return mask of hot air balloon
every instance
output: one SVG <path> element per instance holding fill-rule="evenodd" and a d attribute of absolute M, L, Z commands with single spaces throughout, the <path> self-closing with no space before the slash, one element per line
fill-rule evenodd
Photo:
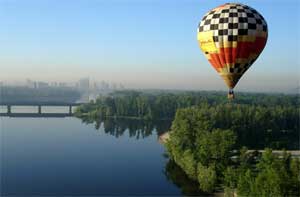
<path fill-rule="evenodd" d="M 254 9 L 246 5 L 235 3 L 227 3 L 213 9 L 206 14 L 204 16 L 198 26 L 197 37 L 198 42 L 201 49 L 210 63 L 224 80 L 229 89 L 228 98 L 233 99 L 234 95 L 233 90 L 239 80 L 258 57 L 264 48 L 267 40 L 268 35 L 267 24 L 263 16 Z"/>

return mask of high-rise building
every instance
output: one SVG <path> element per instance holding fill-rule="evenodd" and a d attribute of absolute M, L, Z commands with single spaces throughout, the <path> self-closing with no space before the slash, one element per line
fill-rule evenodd
<path fill-rule="evenodd" d="M 112 83 L 112 89 L 115 90 L 117 89 L 117 84 L 116 83 Z"/>
<path fill-rule="evenodd" d="M 83 78 L 79 80 L 78 85 L 78 89 L 81 91 L 88 91 L 89 89 L 89 84 L 90 86 L 89 82 L 90 84 L 89 78 Z"/>
<path fill-rule="evenodd" d="M 57 87 L 58 85 L 58 83 L 56 82 L 51 82 L 51 86 L 53 87 Z"/>
<path fill-rule="evenodd" d="M 121 83 L 120 82 L 119 87 L 122 91 L 123 90 L 125 89 L 124 85 Z"/>
<path fill-rule="evenodd" d="M 108 90 L 109 88 L 109 84 L 107 82 L 103 81 L 102 80 L 100 87 L 102 90 Z"/>
<path fill-rule="evenodd" d="M 37 87 L 40 88 L 45 88 L 49 86 L 49 84 L 48 83 L 39 81 L 38 83 L 37 81 Z"/>
<path fill-rule="evenodd" d="M 68 85 L 64 82 L 59 82 L 58 85 L 60 87 L 66 87 Z"/>
<path fill-rule="evenodd" d="M 35 88 L 35 82 L 29 79 L 26 79 L 26 87 L 33 88 Z"/>

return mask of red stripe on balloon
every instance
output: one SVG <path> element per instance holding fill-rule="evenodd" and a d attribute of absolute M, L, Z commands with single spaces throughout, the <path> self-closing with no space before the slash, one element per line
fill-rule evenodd
<path fill-rule="evenodd" d="M 223 66 L 219 60 L 219 54 L 215 53 L 214 54 L 210 54 L 211 59 L 210 57 L 209 61 L 211 64 L 216 70 L 217 71 L 219 71 L 219 68 L 222 68 Z"/>
<path fill-rule="evenodd" d="M 219 53 L 214 53 L 210 54 L 211 60 L 209 60 L 213 67 L 216 69 L 225 67 L 225 64 L 230 64 L 235 63 L 237 58 L 241 58 L 245 59 L 249 58 L 252 54 L 258 54 L 262 51 L 265 46 L 266 42 L 267 39 L 263 37 L 257 37 L 255 41 L 253 42 L 238 42 L 236 47 L 225 47 L 219 48 Z"/>

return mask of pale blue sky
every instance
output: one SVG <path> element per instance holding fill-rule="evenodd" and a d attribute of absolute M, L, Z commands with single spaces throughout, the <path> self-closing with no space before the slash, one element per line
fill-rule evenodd
<path fill-rule="evenodd" d="M 106 80 L 124 83 L 127 87 L 140 88 L 163 88 L 210 89 L 225 90 L 226 86 L 204 57 L 197 44 L 196 31 L 198 23 L 204 14 L 211 9 L 228 1 L 198 0 L 105 0 L 0 0 L 0 80 L 23 80 L 27 78 L 49 81 L 70 81 L 88 76 L 92 79 L 99 80 Z M 237 90 L 263 91 L 284 91 L 288 89 L 296 88 L 299 84 L 300 54 L 299 28 L 300 20 L 300 4 L 298 0 L 250 0 L 240 2 L 248 5 L 259 11 L 265 18 L 268 24 L 269 36 L 266 48 L 258 59 L 241 80 L 237 86 Z"/>

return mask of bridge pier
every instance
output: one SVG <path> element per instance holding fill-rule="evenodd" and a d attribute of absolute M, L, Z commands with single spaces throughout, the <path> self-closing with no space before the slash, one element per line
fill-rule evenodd
<path fill-rule="evenodd" d="M 10 114 L 11 114 L 11 105 L 7 105 L 7 113 Z"/>
<path fill-rule="evenodd" d="M 40 105 L 38 105 L 38 114 L 41 114 L 42 112 L 42 106 Z"/>
<path fill-rule="evenodd" d="M 72 105 L 69 105 L 69 114 L 72 115 Z"/>

